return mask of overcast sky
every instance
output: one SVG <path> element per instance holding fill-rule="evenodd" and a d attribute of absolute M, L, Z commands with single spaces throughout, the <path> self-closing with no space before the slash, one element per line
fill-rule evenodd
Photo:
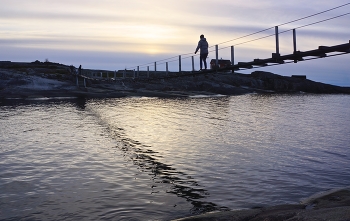
<path fill-rule="evenodd" d="M 213 1 L 199 0 L 122 0 L 18 0 L 0 0 L 0 60 L 21 61 L 29 62 L 37 60 L 43 61 L 47 59 L 54 62 L 94 69 L 117 70 L 150 63 L 183 54 L 194 53 L 200 34 L 205 34 L 210 46 L 219 44 L 219 48 L 226 48 L 219 51 L 219 57 L 230 59 L 230 46 L 235 44 L 235 61 L 250 61 L 256 58 L 268 58 L 275 50 L 275 38 L 271 37 L 245 44 L 239 44 L 274 33 L 274 29 L 245 38 L 233 41 L 230 40 L 330 9 L 350 2 L 345 0 L 322 1 L 318 0 L 295 0 L 291 1 L 269 0 L 217 0 Z M 258 69 L 272 72 L 283 75 L 302 74 L 312 80 L 350 87 L 350 54 L 310 61 Z M 327 46 L 348 43 L 350 39 L 350 14 L 336 19 L 303 28 L 297 29 L 297 49 L 302 51 L 314 49 L 322 45 Z M 350 4 L 343 7 L 306 19 L 279 27 L 280 32 L 350 12 Z M 292 53 L 292 31 L 280 34 L 280 51 L 282 55 Z M 189 55 L 184 55 L 183 69 L 191 70 Z M 170 59 L 170 67 L 177 67 L 177 62 Z M 158 70 L 164 69 L 166 65 L 159 62 Z M 215 57 L 215 52 L 210 52 L 209 60 Z M 195 57 L 196 69 L 199 65 L 197 56 Z M 140 68 L 147 70 L 147 65 Z M 249 73 L 254 70 L 242 72 Z M 149 64 L 152 70 L 153 64 Z"/>

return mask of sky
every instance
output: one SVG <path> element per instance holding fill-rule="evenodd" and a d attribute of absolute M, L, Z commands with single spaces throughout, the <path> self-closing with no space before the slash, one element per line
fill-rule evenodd
<path fill-rule="evenodd" d="M 169 62 L 170 70 L 178 71 L 178 56 L 182 54 L 182 70 L 192 70 L 191 56 L 194 56 L 196 69 L 199 69 L 199 56 L 194 54 L 200 35 L 204 34 L 210 46 L 208 61 L 215 58 L 214 45 L 219 44 L 219 58 L 230 59 L 230 46 L 235 45 L 235 62 L 247 62 L 257 58 L 269 58 L 275 51 L 275 40 L 274 36 L 255 41 L 251 40 L 274 34 L 273 26 L 279 26 L 280 36 L 280 55 L 293 53 L 293 40 L 291 29 L 296 28 L 297 38 L 297 50 L 303 51 L 315 49 L 319 46 L 329 46 L 348 43 L 350 39 L 349 15 L 302 28 L 298 27 L 324 20 L 350 12 L 350 2 L 345 0 L 322 1 L 318 0 L 295 0 L 291 1 L 269 0 L 163 0 L 60 0 L 0 0 L 0 61 L 31 62 L 36 60 L 43 61 L 47 60 L 77 67 L 82 64 L 82 68 L 111 70 L 136 69 L 138 65 L 141 70 L 154 70 L 154 62 L 157 62 L 157 70 L 165 70 L 165 62 Z M 267 71 L 287 76 L 294 75 L 306 75 L 310 80 L 342 86 L 350 86 L 350 54 L 302 62 L 242 71 L 243 74 L 258 70 Z M 288 22 L 318 13 L 345 4 L 349 5 L 286 25 L 280 25 Z M 244 38 L 239 38 L 265 29 L 269 30 Z"/>

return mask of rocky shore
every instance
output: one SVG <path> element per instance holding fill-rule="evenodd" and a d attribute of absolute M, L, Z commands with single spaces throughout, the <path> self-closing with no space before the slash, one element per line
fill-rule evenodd
<path fill-rule="evenodd" d="M 124 78 L 118 77 L 114 79 L 100 77 L 96 80 L 87 80 L 86 87 L 82 85 L 77 86 L 76 81 L 76 67 L 49 62 L 41 62 L 37 61 L 30 63 L 8 62 L 0 62 L 0 99 L 27 99 L 49 97 L 70 97 L 103 98 L 134 96 L 167 97 L 186 97 L 196 95 L 237 95 L 251 93 L 317 93 L 332 94 L 337 93 L 350 94 L 350 87 L 341 87 L 312 81 L 304 78 L 297 77 L 287 77 L 267 72 L 257 71 L 250 74 L 230 73 L 226 72 L 218 73 L 204 73 L 200 74 L 182 73 L 173 73 L 169 76 L 161 79 L 154 77 L 150 79 L 143 77 L 135 79 L 131 77 Z M 83 70 L 88 72 L 92 72 L 97 70 Z"/>
<path fill-rule="evenodd" d="M 350 188 L 345 188 L 343 189 L 333 190 L 315 195 L 303 200 L 300 204 L 288 205 L 281 205 L 262 208 L 256 208 L 244 210 L 220 212 L 204 214 L 196 216 L 179 219 L 175 221 L 254 221 L 350 221 Z"/>

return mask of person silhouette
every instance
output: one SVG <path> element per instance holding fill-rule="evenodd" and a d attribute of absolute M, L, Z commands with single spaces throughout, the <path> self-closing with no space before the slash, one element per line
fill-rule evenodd
<path fill-rule="evenodd" d="M 200 36 L 200 42 L 199 40 L 198 45 L 195 51 L 195 55 L 200 49 L 200 70 L 202 70 L 202 61 L 204 64 L 205 71 L 207 68 L 207 64 L 206 59 L 208 55 L 208 46 L 209 46 L 207 41 L 203 34 L 201 35 Z"/>

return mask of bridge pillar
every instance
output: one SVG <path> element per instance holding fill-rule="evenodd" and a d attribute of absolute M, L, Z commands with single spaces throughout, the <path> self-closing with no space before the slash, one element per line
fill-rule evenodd
<path fill-rule="evenodd" d="M 296 31 L 297 30 L 293 29 L 293 53 L 296 57 L 297 50 L 296 43 Z M 298 61 L 299 60 L 295 58 L 294 61 L 294 63 L 297 63 Z"/>
<path fill-rule="evenodd" d="M 166 76 L 168 76 L 168 71 L 169 73 L 168 66 L 168 62 L 166 62 Z"/>
<path fill-rule="evenodd" d="M 181 73 L 181 55 L 179 55 L 179 73 Z"/>
<path fill-rule="evenodd" d="M 280 55 L 279 48 L 279 35 L 278 26 L 275 26 L 275 31 L 276 45 L 276 56 L 279 56 Z"/>
<path fill-rule="evenodd" d="M 192 58 L 192 71 L 194 72 L 195 71 L 194 64 L 194 56 L 190 57 Z"/>
<path fill-rule="evenodd" d="M 233 67 L 234 63 L 234 46 L 231 46 L 231 64 Z M 234 69 L 232 69 L 232 73 L 234 73 Z"/>
<path fill-rule="evenodd" d="M 155 61 L 154 63 L 154 70 L 156 73 L 157 70 L 157 66 Z"/>
<path fill-rule="evenodd" d="M 297 30 L 293 29 L 293 44 L 294 54 L 297 50 L 296 43 L 296 31 Z"/>
<path fill-rule="evenodd" d="M 216 64 L 215 62 L 216 65 L 215 69 L 218 69 L 218 45 L 215 45 L 216 57 Z"/>

